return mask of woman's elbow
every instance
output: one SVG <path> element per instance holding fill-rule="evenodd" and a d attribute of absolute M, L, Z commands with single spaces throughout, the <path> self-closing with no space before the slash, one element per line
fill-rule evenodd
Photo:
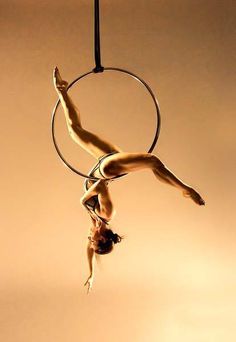
<path fill-rule="evenodd" d="M 81 199 L 80 197 L 80 203 L 83 207 L 85 204 L 85 200 L 83 196 Z"/>

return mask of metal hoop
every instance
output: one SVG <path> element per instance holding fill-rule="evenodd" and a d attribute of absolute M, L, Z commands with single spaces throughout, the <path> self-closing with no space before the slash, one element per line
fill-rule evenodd
<path fill-rule="evenodd" d="M 159 137 L 161 124 L 161 119 L 159 105 L 157 99 L 154 94 L 152 90 L 146 82 L 142 79 L 133 73 L 129 71 L 120 68 L 110 67 L 106 67 L 105 66 L 104 71 L 115 71 L 127 74 L 142 84 L 148 91 L 151 96 L 155 106 L 156 110 L 156 129 L 153 141 L 147 153 L 151 153 L 153 150 L 156 144 Z M 53 110 L 52 115 L 51 127 L 52 131 L 52 137 L 55 148 L 58 155 L 65 166 L 75 173 L 85 178 L 88 178 L 94 180 L 98 180 L 101 178 L 93 177 L 84 174 L 78 170 L 68 163 L 60 151 L 55 136 L 55 119 L 57 110 L 60 103 L 60 100 L 58 100 Z M 83 78 L 91 74 L 94 74 L 94 71 L 90 71 L 75 79 L 68 87 L 68 91 L 73 85 Z M 115 179 L 125 175 L 120 175 L 115 177 L 113 178 Z"/>

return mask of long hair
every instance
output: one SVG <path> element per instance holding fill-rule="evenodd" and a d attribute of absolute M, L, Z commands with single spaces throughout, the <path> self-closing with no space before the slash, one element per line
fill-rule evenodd
<path fill-rule="evenodd" d="M 101 239 L 98 243 L 98 248 L 94 252 L 101 255 L 110 253 L 113 249 L 114 244 L 120 243 L 122 239 L 118 234 L 114 233 L 113 232 L 111 229 L 107 229 L 103 236 L 106 240 L 107 241 L 101 241 Z"/>

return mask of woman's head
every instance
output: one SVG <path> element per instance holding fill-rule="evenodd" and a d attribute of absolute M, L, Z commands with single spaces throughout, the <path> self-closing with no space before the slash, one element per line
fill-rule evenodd
<path fill-rule="evenodd" d="M 95 251 L 96 253 L 101 255 L 110 253 L 113 249 L 114 244 L 120 243 L 122 238 L 117 234 L 113 233 L 114 232 L 110 229 L 108 228 L 100 232 L 101 236 L 97 241 Z"/>

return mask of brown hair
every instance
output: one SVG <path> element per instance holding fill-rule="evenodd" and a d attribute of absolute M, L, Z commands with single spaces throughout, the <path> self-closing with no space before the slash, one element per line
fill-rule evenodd
<path fill-rule="evenodd" d="M 98 254 L 106 254 L 110 253 L 113 249 L 113 244 L 117 244 L 117 243 L 121 242 L 122 238 L 117 234 L 113 233 L 114 232 L 110 229 L 107 229 L 104 234 L 103 237 L 107 240 L 104 242 L 100 240 L 98 243 L 98 248 L 94 251 Z"/>

